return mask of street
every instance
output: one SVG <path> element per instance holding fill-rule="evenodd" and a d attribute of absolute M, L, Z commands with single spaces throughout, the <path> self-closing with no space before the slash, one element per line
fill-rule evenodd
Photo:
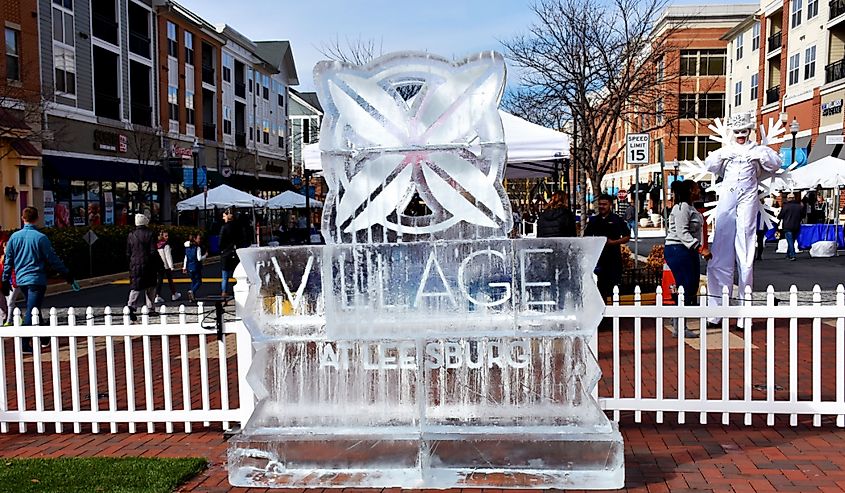
<path fill-rule="evenodd" d="M 845 252 L 840 251 L 838 257 L 826 258 L 811 258 L 806 251 L 798 254 L 798 260 L 794 262 L 787 261 L 785 254 L 776 254 L 776 243 L 767 243 L 764 248 L 763 259 L 754 264 L 754 292 L 764 292 L 770 284 L 778 292 L 788 291 L 791 285 L 795 285 L 799 291 L 811 291 L 817 283 L 823 291 L 834 291 L 839 283 L 845 285 Z M 654 245 L 663 243 L 664 238 L 641 238 L 639 242 L 639 254 L 643 257 L 647 257 L 649 252 Z M 702 262 L 702 274 L 706 274 L 706 262 Z M 634 239 L 627 245 L 634 251 Z"/>

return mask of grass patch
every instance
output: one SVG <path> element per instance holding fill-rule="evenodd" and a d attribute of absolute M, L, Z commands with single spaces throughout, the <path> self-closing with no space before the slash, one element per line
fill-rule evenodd
<path fill-rule="evenodd" d="M 59 492 L 68 493 L 170 493 L 178 486 L 205 469 L 208 462 L 202 458 L 143 458 L 139 457 L 121 458 L 94 457 L 94 458 L 0 459 L 0 492 L 29 493 Z"/>

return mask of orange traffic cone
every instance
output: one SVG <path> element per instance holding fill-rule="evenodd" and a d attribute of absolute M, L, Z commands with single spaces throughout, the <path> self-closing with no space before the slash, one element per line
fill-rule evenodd
<path fill-rule="evenodd" d="M 675 303 L 672 296 L 676 291 L 676 286 L 674 277 L 668 265 L 664 261 L 663 267 L 661 287 L 662 289 L 663 305 L 674 305 Z"/>

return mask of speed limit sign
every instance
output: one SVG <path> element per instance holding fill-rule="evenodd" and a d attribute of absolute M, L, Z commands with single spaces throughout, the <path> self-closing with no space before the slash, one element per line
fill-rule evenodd
<path fill-rule="evenodd" d="M 626 159 L 628 164 L 648 164 L 649 160 L 648 149 L 649 149 L 650 137 L 648 133 L 639 133 L 637 134 L 627 134 L 626 143 Z"/>

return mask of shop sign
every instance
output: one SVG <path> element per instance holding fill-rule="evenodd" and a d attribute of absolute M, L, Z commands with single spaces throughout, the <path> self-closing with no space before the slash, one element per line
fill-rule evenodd
<path fill-rule="evenodd" d="M 183 159 L 192 159 L 192 149 L 190 148 L 180 147 L 175 144 L 172 144 L 170 151 L 172 157 L 175 157 Z"/>
<path fill-rule="evenodd" d="M 126 135 L 100 130 L 94 130 L 93 140 L 95 149 L 114 152 L 126 153 L 128 140 Z"/>
<path fill-rule="evenodd" d="M 822 116 L 829 116 L 842 113 L 843 99 L 839 99 L 833 100 L 822 104 Z"/>
<path fill-rule="evenodd" d="M 43 204 L 44 227 L 53 227 L 55 224 L 55 210 L 54 212 L 55 205 L 53 192 L 44 190 L 43 195 Z"/>

